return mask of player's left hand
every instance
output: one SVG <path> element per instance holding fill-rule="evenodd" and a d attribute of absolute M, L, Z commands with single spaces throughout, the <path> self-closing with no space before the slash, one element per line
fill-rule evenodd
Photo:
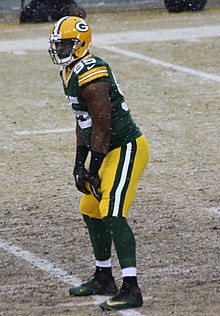
<path fill-rule="evenodd" d="M 73 176 L 74 174 L 75 182 L 76 186 L 79 191 L 85 194 L 89 194 L 90 193 L 87 189 L 85 183 L 87 181 L 88 181 L 89 174 L 87 170 L 86 170 L 84 166 L 79 166 L 81 167 L 74 167 Z"/>
<path fill-rule="evenodd" d="M 99 191 L 101 181 L 98 175 L 92 175 L 90 173 L 87 179 L 88 182 L 90 186 L 92 192 L 96 199 L 99 201 L 101 200 L 101 196 L 100 189 Z"/>

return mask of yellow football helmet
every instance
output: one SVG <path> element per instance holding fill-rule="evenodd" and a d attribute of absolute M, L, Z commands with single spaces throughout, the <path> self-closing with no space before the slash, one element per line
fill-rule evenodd
<path fill-rule="evenodd" d="M 70 16 L 65 16 L 56 22 L 53 28 L 50 36 L 49 41 L 50 46 L 48 50 L 52 60 L 55 64 L 62 65 L 70 65 L 72 62 L 85 56 L 88 51 L 91 44 L 92 37 L 92 33 L 90 28 L 88 24 L 82 19 L 78 17 Z"/>

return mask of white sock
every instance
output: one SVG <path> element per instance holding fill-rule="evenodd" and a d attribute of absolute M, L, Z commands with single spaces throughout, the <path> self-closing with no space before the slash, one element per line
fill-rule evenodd
<path fill-rule="evenodd" d="M 100 261 L 96 260 L 96 266 L 104 268 L 108 268 L 109 267 L 110 269 L 111 265 L 111 258 L 108 259 L 104 261 Z"/>
<path fill-rule="evenodd" d="M 136 277 L 137 275 L 136 267 L 130 267 L 122 269 L 122 277 Z"/>

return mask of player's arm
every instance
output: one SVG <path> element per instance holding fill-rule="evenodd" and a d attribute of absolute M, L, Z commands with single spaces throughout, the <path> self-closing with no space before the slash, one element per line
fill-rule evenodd
<path fill-rule="evenodd" d="M 101 199 L 101 195 L 99 191 L 100 184 L 100 180 L 98 175 L 98 171 L 107 152 L 110 144 L 111 134 L 112 113 L 112 109 L 111 102 L 109 96 L 110 84 L 107 82 L 98 82 L 92 83 L 86 87 L 82 94 L 82 96 L 86 103 L 88 107 L 92 120 L 91 150 L 91 157 L 89 174 L 90 176 L 89 180 L 90 186 L 95 197 L 99 200 Z"/>
<path fill-rule="evenodd" d="M 91 193 L 86 189 L 85 182 L 88 181 L 88 176 L 89 176 L 88 172 L 85 167 L 85 162 L 89 151 L 86 145 L 85 146 L 77 121 L 76 124 L 76 141 L 77 139 L 76 151 L 75 164 L 73 172 L 77 189 L 83 193 L 87 194 Z"/>
<path fill-rule="evenodd" d="M 85 163 L 89 150 L 85 144 L 82 136 L 80 132 L 80 129 L 77 122 L 76 123 L 76 154 L 75 167 L 84 167 Z"/>
<path fill-rule="evenodd" d="M 102 82 L 92 83 L 86 87 L 82 94 L 82 96 L 86 103 L 88 107 L 92 120 L 92 126 L 91 147 L 91 151 L 97 152 L 101 153 L 105 155 L 107 153 L 110 143 L 111 133 L 112 113 L 112 109 L 111 102 L 109 97 L 110 83 L 102 81 Z"/>
<path fill-rule="evenodd" d="M 80 132 L 80 130 L 77 120 L 76 121 L 76 145 L 79 146 L 85 146 L 83 138 Z"/>

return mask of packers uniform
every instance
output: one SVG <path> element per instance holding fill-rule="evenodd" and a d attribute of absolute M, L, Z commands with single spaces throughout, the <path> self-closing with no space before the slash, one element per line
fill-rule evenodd
<path fill-rule="evenodd" d="M 94 194 L 84 194 L 80 203 L 80 210 L 83 215 L 83 219 L 87 226 L 96 262 L 96 270 L 93 278 L 87 282 L 69 289 L 69 295 L 74 296 L 101 295 L 115 296 L 100 304 L 101 310 L 123 309 L 143 306 L 143 300 L 140 288 L 138 287 L 136 265 L 136 245 L 134 235 L 126 219 L 127 212 L 134 198 L 138 181 L 148 161 L 149 151 L 147 141 L 133 120 L 122 93 L 112 71 L 107 63 L 100 58 L 88 52 L 92 41 L 92 33 L 89 25 L 83 20 L 76 17 L 66 16 L 57 21 L 52 30 L 49 41 L 50 45 L 48 51 L 54 64 L 62 65 L 61 73 L 65 94 L 69 103 L 76 116 L 78 144 L 76 150 L 76 159 L 73 173 L 76 182 L 76 186 L 79 191 L 88 193 L 84 186 L 86 182 L 91 189 Z M 101 104 L 108 109 L 111 105 L 111 133 L 110 144 L 106 155 L 100 151 L 93 151 L 96 144 L 91 142 L 91 136 L 98 135 L 97 131 L 93 130 L 93 121 L 83 97 L 82 92 L 90 105 L 89 94 L 95 101 L 93 108 L 97 104 Z M 122 273 L 123 281 L 122 288 L 118 290 L 112 274 L 111 254 L 112 240 L 114 243 Z M 91 149 L 90 172 L 86 171 L 84 165 L 89 150 Z M 105 92 L 107 91 L 107 86 L 99 83 L 108 82 L 110 103 L 100 89 L 104 86 Z M 84 90 L 89 85 L 97 82 L 97 93 L 93 93 L 92 89 Z M 102 123 L 106 122 L 107 118 L 101 117 Z M 104 99 L 97 102 L 98 95 Z M 95 114 L 99 113 L 98 109 L 93 109 Z M 105 131 L 109 133 L 108 125 Z"/>
<path fill-rule="evenodd" d="M 102 195 L 102 199 L 99 203 L 92 194 L 88 195 L 83 195 L 80 205 L 80 212 L 94 218 L 103 218 L 107 216 L 125 217 L 134 198 L 138 181 L 147 163 L 149 155 L 148 145 L 146 139 L 142 134 L 139 128 L 134 122 L 131 116 L 130 111 L 125 102 L 123 94 L 109 65 L 99 57 L 89 54 L 78 62 L 72 69 L 67 66 L 63 66 L 60 73 L 62 80 L 65 94 L 69 104 L 76 116 L 76 120 L 85 144 L 89 149 L 91 140 L 92 126 L 92 120 L 87 105 L 82 97 L 82 92 L 89 84 L 101 81 L 110 82 L 110 91 L 109 95 L 112 106 L 112 116 L 111 137 L 109 150 L 103 162 L 99 171 L 101 182 L 100 191 Z"/>

